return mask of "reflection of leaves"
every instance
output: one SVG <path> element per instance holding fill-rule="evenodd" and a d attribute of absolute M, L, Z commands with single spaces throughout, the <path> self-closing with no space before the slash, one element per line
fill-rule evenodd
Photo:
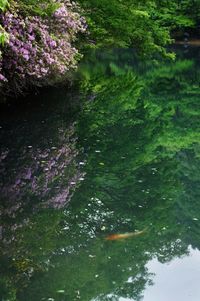
<path fill-rule="evenodd" d="M 95 132 L 97 130 L 102 127 L 112 126 L 118 122 L 132 122 L 129 117 L 130 117 L 132 111 L 136 110 L 138 97 L 140 96 L 142 88 L 142 83 L 136 79 L 136 77 L 132 72 L 128 72 L 125 74 L 117 76 L 113 76 L 110 78 L 104 79 L 104 83 L 101 87 L 101 92 L 96 95 L 96 99 L 91 103 L 88 104 L 85 109 L 85 113 L 83 117 L 83 122 L 90 125 L 89 131 Z M 133 122 L 137 124 L 137 119 Z M 93 115 L 93 109 L 96 112 Z M 98 101 L 95 100 L 98 98 Z"/>
<path fill-rule="evenodd" d="M 100 81 L 102 89 L 96 96 L 94 101 L 87 104 L 79 123 L 79 132 L 82 143 L 86 148 L 89 143 L 91 148 L 87 151 L 88 159 L 86 168 L 87 172 L 87 180 L 86 185 L 90 184 L 93 189 L 80 189 L 77 197 L 84 193 L 88 197 L 94 192 L 105 205 L 114 210 L 114 221 L 127 218 L 128 223 L 124 225 L 115 225 L 115 232 L 122 228 L 130 231 L 133 225 L 139 229 L 150 226 L 149 235 L 144 239 L 145 243 L 139 245 L 138 254 L 144 254 L 145 250 L 149 250 L 151 256 L 156 255 L 160 262 L 166 262 L 171 260 L 176 256 L 187 254 L 188 242 L 184 241 L 184 237 L 190 238 L 186 233 L 191 232 L 183 221 L 188 220 L 188 224 L 194 231 L 190 243 L 198 233 L 198 218 L 193 215 L 199 204 L 189 201 L 196 193 L 192 192 L 184 179 L 186 174 L 188 179 L 188 170 L 192 169 L 190 178 L 193 182 L 193 168 L 198 172 L 196 163 L 192 166 L 188 158 L 180 156 L 185 150 L 191 152 L 191 160 L 194 161 L 194 150 L 198 149 L 199 134 L 195 129 L 199 127 L 197 91 L 191 95 L 191 82 L 196 86 L 197 77 L 193 69 L 195 64 L 191 61 L 182 61 L 155 68 L 149 71 L 140 78 L 135 71 L 130 70 L 122 76 L 114 64 L 115 77 L 96 77 L 95 85 Z M 144 287 L 145 281 L 143 277 L 137 284 L 130 285 L 131 291 L 136 290 L 135 300 Z M 105 169 L 101 170 L 96 166 L 97 156 L 95 152 L 97 145 L 101 147 L 101 159 L 105 164 Z M 129 293 L 129 285 L 119 285 L 124 288 L 119 292 L 119 296 L 132 297 Z M 119 250 L 113 248 L 122 262 L 124 261 L 119 255 Z M 112 289 L 113 297 L 118 294 Z M 92 91 L 92 81 L 90 87 L 88 92 Z M 105 300 L 107 295 L 103 295 L 102 300 Z M 137 262 L 143 259 L 141 255 Z M 87 136 L 87 143 L 83 141 Z M 97 298 L 101 301 L 101 295 Z"/>
<path fill-rule="evenodd" d="M 10 243 L 9 256 L 15 255 L 20 264 L 26 258 L 26 272 L 30 266 L 35 268 L 35 277 L 25 281 L 27 286 L 18 293 L 20 300 L 39 300 L 43 296 L 51 296 L 56 300 L 58 290 L 64 290 L 63 298 L 75 300 L 80 297 L 84 300 L 118 300 L 121 296 L 140 300 L 145 286 L 151 283 L 152 277 L 146 268 L 147 262 L 156 257 L 160 262 L 164 263 L 188 253 L 188 245 L 200 248 L 199 239 L 200 231 L 199 184 L 200 172 L 199 165 L 200 151 L 198 130 L 200 126 L 199 113 L 198 69 L 194 60 L 178 60 L 172 64 L 164 63 L 153 67 L 148 63 L 146 68 L 142 65 L 136 68 L 132 56 L 126 52 L 124 57 L 120 54 L 120 63 L 116 54 L 107 56 L 102 54 L 101 61 L 93 56 L 87 66 L 87 72 L 82 72 L 84 78 L 82 87 L 84 96 L 89 95 L 90 100 L 85 104 L 77 125 L 80 147 L 84 149 L 87 162 L 83 167 L 86 174 L 85 179 L 77 190 L 70 207 L 61 211 L 49 211 L 43 210 L 30 218 L 29 222 L 16 231 L 16 239 Z M 129 240 L 110 242 L 104 240 L 105 236 L 111 233 L 121 233 L 144 229 L 148 229 L 145 235 Z M 16 282 L 12 279 L 12 287 L 19 287 L 22 280 L 19 276 Z M 22 271 L 17 264 L 18 277 Z"/>

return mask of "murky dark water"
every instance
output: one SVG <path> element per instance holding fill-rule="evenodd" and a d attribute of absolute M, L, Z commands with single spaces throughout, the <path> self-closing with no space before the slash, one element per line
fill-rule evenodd
<path fill-rule="evenodd" d="M 2 301 L 71 301 L 75 300 L 92 301 L 156 301 L 200 301 L 199 277 L 200 273 L 200 84 L 200 49 L 196 48 L 185 51 L 179 48 L 175 62 L 137 60 L 132 50 L 116 50 L 90 54 L 80 66 L 77 83 L 76 92 L 69 92 L 59 89 L 46 92 L 39 96 L 34 96 L 35 102 L 22 107 L 5 109 L 1 114 L 0 132 L 1 146 L 0 170 L 1 174 L 1 258 L 1 270 L 0 293 Z M 142 234 L 121 240 L 106 240 L 109 234 L 126 233 L 143 230 Z"/>

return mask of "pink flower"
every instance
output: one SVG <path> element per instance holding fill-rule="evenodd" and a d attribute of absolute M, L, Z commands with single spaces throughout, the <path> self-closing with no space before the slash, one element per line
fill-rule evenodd
<path fill-rule="evenodd" d="M 4 77 L 1 73 L 0 76 L 0 81 L 5 82 L 9 81 L 5 78 L 5 75 Z"/>
<path fill-rule="evenodd" d="M 22 87 L 27 85 L 27 81 L 31 85 L 41 85 L 52 84 L 63 79 L 63 75 L 68 70 L 75 67 L 76 63 L 76 54 L 78 53 L 77 49 L 73 47 L 73 43 L 76 38 L 77 32 L 85 32 L 85 21 L 76 11 L 75 4 L 71 4 L 69 0 L 54 0 L 62 5 L 55 12 L 51 18 L 46 18 L 38 16 L 29 16 L 25 17 L 15 10 L 15 14 L 12 14 L 8 9 L 6 13 L 1 14 L 0 19 L 2 26 L 9 35 L 9 42 L 3 50 L 2 56 L 0 59 L 0 72 L 3 70 L 5 75 L 0 74 L 1 88 L 4 82 L 6 82 L 8 77 L 10 87 Z"/>
<path fill-rule="evenodd" d="M 28 61 L 30 57 L 29 56 L 28 54 L 24 54 L 23 57 L 26 61 Z"/>

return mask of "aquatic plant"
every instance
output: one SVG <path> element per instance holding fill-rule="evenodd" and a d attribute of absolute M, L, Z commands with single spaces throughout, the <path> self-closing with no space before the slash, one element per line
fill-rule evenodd
<path fill-rule="evenodd" d="M 10 36 L 6 41 L 4 46 L 0 45 L 2 53 L 0 60 L 0 79 L 1 87 L 9 91 L 13 91 L 17 94 L 22 91 L 24 87 L 33 86 L 51 85 L 66 79 L 66 73 L 71 69 L 76 67 L 76 63 L 79 56 L 78 51 L 73 45 L 77 35 L 80 32 L 84 32 L 86 28 L 84 19 L 79 16 L 76 5 L 68 0 L 56 1 L 58 5 L 52 13 L 50 17 L 47 15 L 43 16 L 37 15 L 33 12 L 33 14 L 26 14 L 18 3 L 14 6 L 12 5 L 6 12 L 2 12 L 0 16 L 0 21 L 2 25 L 2 29 Z"/>

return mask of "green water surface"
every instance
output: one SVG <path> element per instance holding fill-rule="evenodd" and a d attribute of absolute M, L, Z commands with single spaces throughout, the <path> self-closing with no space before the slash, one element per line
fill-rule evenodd
<path fill-rule="evenodd" d="M 33 96 L 31 101 L 17 107 L 4 108 L 1 114 L 0 132 L 1 146 L 0 168 L 1 212 L 0 301 L 139 301 L 200 301 L 199 279 L 200 275 L 200 99 L 200 48 L 176 49 L 177 57 L 174 62 L 163 60 L 137 58 L 133 50 L 120 49 L 95 52 L 89 53 L 82 62 L 77 73 L 74 86 L 70 91 L 58 88 Z M 105 239 L 111 234 L 126 233 L 145 230 L 142 234 L 121 240 L 110 241 Z"/>

